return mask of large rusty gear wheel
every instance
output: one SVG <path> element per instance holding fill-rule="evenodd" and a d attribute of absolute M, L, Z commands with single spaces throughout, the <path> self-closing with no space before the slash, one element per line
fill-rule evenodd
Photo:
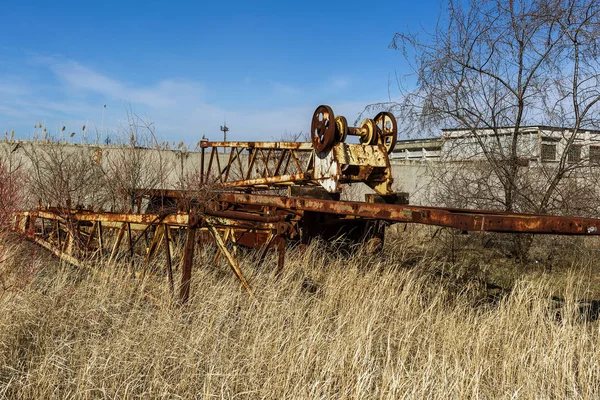
<path fill-rule="evenodd" d="M 311 136 L 314 149 L 318 152 L 324 152 L 330 149 L 333 145 L 335 141 L 336 131 L 336 125 L 334 113 L 330 107 L 326 105 L 321 105 L 315 110 L 311 125 Z"/>
<path fill-rule="evenodd" d="M 397 123 L 395 118 L 393 114 L 389 112 L 380 112 L 375 116 L 374 121 L 378 128 L 378 133 L 377 144 L 383 145 L 389 155 L 392 152 L 397 142 Z"/>

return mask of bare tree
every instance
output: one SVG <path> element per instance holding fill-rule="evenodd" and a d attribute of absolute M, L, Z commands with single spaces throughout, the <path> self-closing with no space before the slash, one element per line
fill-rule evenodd
<path fill-rule="evenodd" d="M 14 141 L 7 138 L 0 144 L 0 233 L 4 232 L 9 226 L 11 219 L 11 213 L 24 206 L 25 193 L 24 188 L 27 184 L 27 178 L 24 172 L 23 160 L 17 152 L 20 146 L 19 142 Z"/>
<path fill-rule="evenodd" d="M 29 182 L 28 189 L 31 200 L 38 201 L 43 205 L 64 208 L 70 208 L 82 206 L 95 206 L 102 203 L 103 198 L 102 191 L 102 172 L 94 158 L 94 150 L 88 146 L 72 145 L 58 141 L 24 143 L 22 146 L 29 163 Z"/>
<path fill-rule="evenodd" d="M 113 147 L 105 149 L 101 164 L 104 174 L 103 180 L 106 186 L 110 209 L 128 212 L 132 211 L 146 190 L 159 188 L 164 190 L 177 179 L 171 175 L 175 166 L 175 158 L 168 158 L 168 153 L 162 145 L 157 142 L 153 125 L 132 112 L 128 112 L 127 125 L 116 134 L 116 142 Z"/>
<path fill-rule="evenodd" d="M 492 203 L 507 211 L 529 210 L 543 213 L 553 209 L 560 200 L 563 180 L 589 164 L 584 156 L 573 162 L 569 159 L 585 130 L 599 128 L 600 72 L 600 3 L 594 0 L 473 0 L 465 5 L 463 1 L 449 0 L 448 6 L 432 33 L 397 33 L 390 46 L 402 51 L 412 67 L 416 81 L 414 89 L 408 90 L 401 85 L 402 99 L 382 105 L 394 111 L 408 130 L 435 130 L 445 127 L 460 129 L 464 138 L 478 149 L 470 157 L 484 159 L 488 166 L 481 168 L 482 176 L 493 183 L 479 183 L 479 193 L 487 196 L 486 204 Z M 538 165 L 537 172 L 542 177 L 532 182 L 529 160 L 523 160 L 521 137 L 525 126 L 565 126 L 561 132 L 563 149 L 556 162 L 549 165 Z M 497 185 L 496 194 L 485 193 Z M 536 190 L 528 190 L 534 184 Z"/>

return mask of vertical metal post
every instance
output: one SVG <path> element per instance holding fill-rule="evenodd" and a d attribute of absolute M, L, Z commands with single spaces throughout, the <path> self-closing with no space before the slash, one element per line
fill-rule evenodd
<path fill-rule="evenodd" d="M 34 235 L 35 231 L 35 223 L 36 217 L 32 215 L 27 217 L 27 233 L 31 235 Z"/>
<path fill-rule="evenodd" d="M 60 234 L 59 223 L 58 219 L 56 219 L 55 222 L 55 227 L 58 243 L 58 248 L 61 249 L 62 249 Z"/>
<path fill-rule="evenodd" d="M 187 228 L 185 245 L 184 246 L 184 250 L 182 268 L 182 274 L 180 292 L 180 300 L 181 304 L 185 304 L 189 300 L 190 286 L 192 272 L 192 268 L 194 256 L 196 227 L 190 224 Z"/>
<path fill-rule="evenodd" d="M 223 133 L 223 141 L 226 142 L 227 142 L 227 132 L 229 129 L 226 124 L 225 122 L 224 125 L 225 126 L 220 126 L 220 129 Z"/>
<path fill-rule="evenodd" d="M 172 295 L 174 295 L 174 284 L 172 268 L 171 253 L 170 248 L 169 233 L 169 229 L 168 225 L 164 224 L 163 227 L 164 231 L 165 243 L 165 247 L 167 267 L 167 271 L 170 290 Z"/>
<path fill-rule="evenodd" d="M 86 249 L 83 251 L 87 251 L 90 247 L 92 243 L 92 241 L 96 231 L 98 222 L 96 221 L 94 221 L 91 229 L 89 232 L 88 237 L 86 243 Z"/>
<path fill-rule="evenodd" d="M 103 255 L 103 232 L 102 225 L 101 221 L 98 221 L 98 232 L 99 248 L 100 256 L 102 259 Z"/>
<path fill-rule="evenodd" d="M 120 244 L 126 228 L 126 223 L 123 223 L 120 228 L 114 243 L 113 246 L 110 258 L 109 259 L 109 264 L 113 262 L 113 260 L 116 260 L 116 258 Z"/>
<path fill-rule="evenodd" d="M 263 262 L 270 247 L 272 243 L 277 237 L 274 232 L 269 232 L 269 235 L 259 254 L 259 256 L 257 262 L 258 267 L 261 268 Z"/>
<path fill-rule="evenodd" d="M 128 238 L 128 242 L 130 255 L 130 263 L 131 273 L 133 277 L 135 277 L 134 264 L 134 253 L 132 243 L 131 224 L 127 223 Z"/>
<path fill-rule="evenodd" d="M 283 269 L 285 261 L 286 244 L 286 240 L 283 235 L 280 235 L 278 241 L 278 258 L 277 275 L 280 275 Z"/>
<path fill-rule="evenodd" d="M 205 147 L 202 146 L 201 149 L 201 155 L 200 153 L 201 158 L 200 182 L 201 186 L 204 182 L 204 173 L 205 165 L 204 167 L 205 159 Z"/>

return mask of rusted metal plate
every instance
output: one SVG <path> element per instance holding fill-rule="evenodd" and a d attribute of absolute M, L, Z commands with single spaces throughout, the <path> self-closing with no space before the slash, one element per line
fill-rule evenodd
<path fill-rule="evenodd" d="M 267 241 L 269 236 L 269 232 L 259 231 L 235 231 L 235 238 L 238 244 L 245 247 L 258 249 L 263 247 Z"/>
<path fill-rule="evenodd" d="M 365 194 L 365 202 L 370 203 L 393 204 L 400 204 L 409 205 L 409 194 L 405 192 L 400 192 L 388 195 L 380 195 L 376 193 L 371 193 Z"/>
<path fill-rule="evenodd" d="M 340 181 L 342 176 L 342 165 L 335 159 L 333 150 L 326 153 L 318 153 L 314 160 L 314 164 L 313 177 L 328 193 L 340 193 L 342 190 L 342 186 Z"/>
<path fill-rule="evenodd" d="M 355 144 L 343 143 L 339 143 L 332 148 L 333 158 L 342 165 L 351 165 L 387 168 L 386 158 L 388 157 L 386 152 L 381 147 L 377 146 Z"/>

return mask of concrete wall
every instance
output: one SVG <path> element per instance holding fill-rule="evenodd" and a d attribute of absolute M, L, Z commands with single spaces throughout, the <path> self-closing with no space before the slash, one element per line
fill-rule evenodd
<path fill-rule="evenodd" d="M 201 156 L 199 152 L 186 152 L 178 150 L 162 150 L 124 146 L 109 146 L 63 143 L 47 143 L 39 141 L 6 141 L 0 141 L 0 160 L 12 171 L 16 171 L 21 178 L 22 188 L 25 193 L 30 207 L 35 206 L 43 196 L 39 191 L 40 182 L 36 188 L 35 181 L 42 181 L 60 191 L 60 184 L 68 187 L 72 201 L 86 205 L 90 203 L 105 204 L 104 208 L 112 207 L 108 198 L 112 196 L 114 201 L 116 181 L 135 175 L 135 186 L 140 187 L 160 187 L 168 189 L 183 188 L 182 182 L 188 177 L 199 174 L 200 170 Z M 429 205 L 427 189 L 431 179 L 429 175 L 429 163 L 406 161 L 392 161 L 392 168 L 395 190 L 409 193 L 411 204 Z M 374 191 L 361 183 L 346 186 L 342 198 L 352 200 L 364 200 L 364 194 Z M 219 162 L 222 167 L 228 164 L 229 153 L 219 153 Z M 64 180 L 82 181 L 82 187 L 73 187 L 65 184 Z M 49 176 L 52 170 L 61 170 L 58 178 Z M 241 157 L 242 164 L 248 163 L 248 156 L 245 152 Z M 106 197 L 98 198 L 94 192 L 106 192 Z M 208 170 L 208 152 L 205 158 L 205 170 Z M 61 193 L 46 194 L 46 196 L 60 197 Z M 65 168 L 72 163 L 74 167 Z M 49 204 L 54 201 L 46 200 Z"/>
<path fill-rule="evenodd" d="M 63 143 L 51 143 L 28 141 L 0 141 L 0 160 L 5 164 L 10 164 L 19 169 L 26 175 L 32 173 L 34 166 L 40 159 L 65 157 L 65 160 L 77 157 L 83 158 L 88 157 L 91 164 L 96 164 L 104 170 L 117 167 L 121 163 L 128 159 L 131 163 L 138 163 L 148 170 L 164 169 L 164 182 L 167 188 L 176 188 L 179 184 L 182 177 L 200 171 L 201 156 L 199 152 L 185 152 L 178 150 L 162 150 L 143 148 L 134 148 L 127 146 L 110 146 Z M 219 160 L 222 165 L 226 165 L 230 154 L 219 153 Z M 208 156 L 205 161 L 205 165 L 208 166 Z"/>
<path fill-rule="evenodd" d="M 410 204 L 415 205 L 421 205 L 426 206 L 431 205 L 430 186 L 432 178 L 431 171 L 432 162 L 424 162 L 408 161 L 400 162 L 394 161 L 392 164 L 392 172 L 394 180 L 394 190 L 401 192 L 408 192 Z"/>

